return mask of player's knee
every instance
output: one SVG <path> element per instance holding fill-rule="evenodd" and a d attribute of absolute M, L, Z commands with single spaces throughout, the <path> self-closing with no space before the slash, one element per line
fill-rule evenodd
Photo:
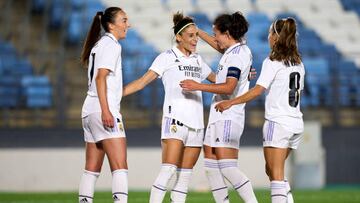
<path fill-rule="evenodd" d="M 118 170 L 121 169 L 128 169 L 127 163 L 126 159 L 125 161 L 119 161 L 112 163 L 110 163 L 110 167 L 112 171 Z"/>
<path fill-rule="evenodd" d="M 102 167 L 102 163 L 86 163 L 85 166 L 85 170 L 90 171 L 96 172 L 100 172 Z"/>

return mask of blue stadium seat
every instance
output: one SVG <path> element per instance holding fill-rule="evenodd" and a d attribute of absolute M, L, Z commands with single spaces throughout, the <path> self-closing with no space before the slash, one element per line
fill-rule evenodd
<path fill-rule="evenodd" d="M 0 76 L 0 108 L 4 108 L 15 107 L 19 105 L 20 103 L 20 83 L 18 78 L 13 76 L 5 75 L 7 76 Z"/>
<path fill-rule="evenodd" d="M 26 76 L 22 78 L 21 83 L 23 91 L 22 94 L 25 98 L 25 103 L 27 107 L 32 108 L 46 108 L 51 107 L 52 103 L 52 88 L 50 84 L 49 80 L 47 76 Z"/>
<path fill-rule="evenodd" d="M 70 18 L 66 32 L 66 42 L 71 45 L 76 44 L 78 44 L 82 38 L 83 39 L 85 36 L 85 34 L 83 24 L 83 18 L 80 12 L 72 12 L 70 16 Z"/>
<path fill-rule="evenodd" d="M 304 58 L 303 61 L 306 71 L 306 78 L 308 87 L 310 94 L 309 104 L 317 107 L 320 103 L 324 103 L 327 105 L 331 105 L 333 102 L 333 97 L 331 83 L 332 82 L 330 73 L 329 68 L 329 64 L 325 58 L 320 57 L 318 58 Z"/>
<path fill-rule="evenodd" d="M 58 29 L 63 25 L 65 14 L 64 16 L 65 11 L 66 1 L 60 0 L 53 0 L 52 2 L 51 0 L 50 12 L 49 27 L 53 28 Z"/>

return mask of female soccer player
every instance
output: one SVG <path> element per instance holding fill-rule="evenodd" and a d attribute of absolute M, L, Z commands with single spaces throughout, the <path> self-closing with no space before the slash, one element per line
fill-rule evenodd
<path fill-rule="evenodd" d="M 216 110 L 225 113 L 231 106 L 245 103 L 254 99 L 266 90 L 265 111 L 265 121 L 263 129 L 263 139 L 264 153 L 266 164 L 266 172 L 270 179 L 271 197 L 273 203 L 293 202 L 291 193 L 287 194 L 290 189 L 288 182 L 284 178 L 284 169 L 285 161 L 292 149 L 296 149 L 300 141 L 303 130 L 303 123 L 302 114 L 300 110 L 300 93 L 304 86 L 304 82 L 305 70 L 299 53 L 297 48 L 296 33 L 296 22 L 292 17 L 285 19 L 277 20 L 270 25 L 268 39 L 271 50 L 269 57 L 264 60 L 261 73 L 256 86 L 241 96 L 219 103 L 215 106 Z"/>
<path fill-rule="evenodd" d="M 245 104 L 234 105 L 229 111 L 222 113 L 216 112 L 214 106 L 219 102 L 228 99 L 234 98 L 248 91 L 249 87 L 248 76 L 252 62 L 252 56 L 250 50 L 245 43 L 244 36 L 248 29 L 248 24 L 245 18 L 239 11 L 231 15 L 227 14 L 222 14 L 215 19 L 213 29 L 215 36 L 213 37 L 202 31 L 199 32 L 201 38 L 217 50 L 223 53 L 219 63 L 216 75 L 216 84 L 203 84 L 190 80 L 186 80 L 182 81 L 181 86 L 186 90 L 199 90 L 214 93 L 210 113 L 208 126 L 206 132 L 204 143 L 205 166 L 206 174 L 210 184 L 214 198 L 217 203 L 229 202 L 227 187 L 224 181 L 224 177 L 231 183 L 242 199 L 246 202 L 257 202 L 252 186 L 248 178 L 241 172 L 237 166 L 237 162 L 239 150 L 240 138 L 244 129 Z"/>
<path fill-rule="evenodd" d="M 171 49 L 160 54 L 155 60 L 147 72 L 140 78 L 132 82 L 124 88 L 123 96 L 131 94 L 142 89 L 147 85 L 158 77 L 162 79 L 165 91 L 165 97 L 163 107 L 163 115 L 161 135 L 162 153 L 162 164 L 160 172 L 153 185 L 151 190 L 150 203 L 162 203 L 169 180 L 177 172 L 177 181 L 171 193 L 172 202 L 185 202 L 192 171 L 200 153 L 203 142 L 203 128 L 204 130 L 202 93 L 199 91 L 183 91 L 179 84 L 181 80 L 192 79 L 198 82 L 207 79 L 213 83 L 215 80 L 215 75 L 199 55 L 195 53 L 198 40 L 198 30 L 194 22 L 191 18 L 183 16 L 181 13 L 176 13 L 173 17 L 176 45 Z"/>
<path fill-rule="evenodd" d="M 117 7 L 109 7 L 103 12 L 98 12 L 94 18 L 83 48 L 81 58 L 83 65 L 88 67 L 88 87 L 87 96 L 84 102 L 82 110 L 82 123 L 84 131 L 84 137 L 86 144 L 86 158 L 85 169 L 81 179 L 79 191 L 79 202 L 93 202 L 94 187 L 101 170 L 105 153 L 108 158 L 110 167 L 112 172 L 112 190 L 114 203 L 123 203 L 127 202 L 128 188 L 126 151 L 126 141 L 124 129 L 120 112 L 120 104 L 123 88 L 121 58 L 121 47 L 118 41 L 126 37 L 127 31 L 130 26 L 125 11 Z M 101 38 L 101 26 L 106 32 Z"/>

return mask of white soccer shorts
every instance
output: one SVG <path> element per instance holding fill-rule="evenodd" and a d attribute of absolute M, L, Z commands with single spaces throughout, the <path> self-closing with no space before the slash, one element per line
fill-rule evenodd
<path fill-rule="evenodd" d="M 119 118 L 114 117 L 114 127 L 112 128 L 104 127 L 101 117 L 101 112 L 97 113 L 93 113 L 83 118 L 82 117 L 82 122 L 84 133 L 84 138 L 85 142 L 94 143 L 98 142 L 105 139 L 116 138 L 126 137 L 125 131 L 124 129 L 124 125 L 121 117 Z"/>
<path fill-rule="evenodd" d="M 220 120 L 215 122 L 208 125 L 205 135 L 204 144 L 205 145 L 212 147 L 219 147 L 230 148 L 239 149 L 240 143 L 240 139 L 243 132 L 244 127 L 235 122 L 234 122 L 230 120 Z"/>
<path fill-rule="evenodd" d="M 263 127 L 263 146 L 266 147 L 287 148 L 297 149 L 298 146 L 302 137 L 302 134 L 295 134 L 289 131 L 284 128 L 279 124 L 272 121 L 270 121 L 266 120 Z"/>
<path fill-rule="evenodd" d="M 183 124 L 175 119 L 164 117 L 162 122 L 161 139 L 176 139 L 181 140 L 184 144 L 184 146 L 191 147 L 202 147 L 203 143 L 204 134 L 204 130 L 202 129 L 194 129 L 187 126 Z"/>

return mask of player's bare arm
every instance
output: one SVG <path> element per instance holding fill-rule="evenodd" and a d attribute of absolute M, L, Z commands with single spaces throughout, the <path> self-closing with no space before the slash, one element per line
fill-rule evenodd
<path fill-rule="evenodd" d="M 231 106 L 239 104 L 248 102 L 256 98 L 262 94 L 265 90 L 265 88 L 259 85 L 257 85 L 244 94 L 240 96 L 230 100 L 225 100 L 218 103 L 215 107 L 216 110 L 222 112 L 225 110 L 229 109 Z"/>
<path fill-rule="evenodd" d="M 99 68 L 97 75 L 95 79 L 96 83 L 97 91 L 102 112 L 102 121 L 104 126 L 113 128 L 114 123 L 114 119 L 109 109 L 107 98 L 107 91 L 106 78 L 107 76 L 110 72 L 111 71 L 105 68 Z"/>
<path fill-rule="evenodd" d="M 154 71 L 150 70 L 148 70 L 143 76 L 136 80 L 132 82 L 125 86 L 125 87 L 123 90 L 123 96 L 126 96 L 134 93 L 140 90 L 141 90 L 150 83 L 155 80 L 158 76 Z"/>
<path fill-rule="evenodd" d="M 208 81 L 212 83 L 215 83 L 216 81 L 216 77 L 215 73 L 211 72 L 207 78 Z"/>
<path fill-rule="evenodd" d="M 212 47 L 219 52 L 223 54 L 224 52 L 224 50 L 220 48 L 216 42 L 214 37 L 210 35 L 206 32 L 200 29 L 198 29 L 199 33 L 199 37 L 207 43 Z"/>
<path fill-rule="evenodd" d="M 217 94 L 224 94 L 228 95 L 232 94 L 237 85 L 238 81 L 236 78 L 228 77 L 225 83 L 213 84 L 205 84 L 196 82 L 192 80 L 185 80 L 181 81 L 180 85 L 184 90 L 189 91 L 199 90 L 202 91 L 209 92 Z"/>

